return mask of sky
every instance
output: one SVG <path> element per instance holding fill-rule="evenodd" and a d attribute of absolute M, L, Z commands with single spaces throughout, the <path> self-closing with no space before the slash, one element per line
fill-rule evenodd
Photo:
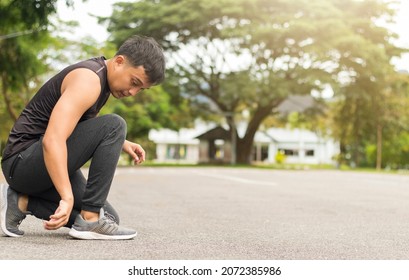
<path fill-rule="evenodd" d="M 71 7 L 67 7 L 64 0 L 58 0 L 57 5 L 58 17 L 65 21 L 73 20 L 78 22 L 79 26 L 76 30 L 75 34 L 67 35 L 67 38 L 71 36 L 75 38 L 87 36 L 91 36 L 99 42 L 103 42 L 108 38 L 108 33 L 105 26 L 98 24 L 97 20 L 91 15 L 102 16 L 110 16 L 112 11 L 112 7 L 113 3 L 118 2 L 123 2 L 127 1 L 113 0 L 86 0 L 85 2 L 82 0 L 73 0 L 75 6 Z"/>
<path fill-rule="evenodd" d="M 65 0 L 59 0 L 58 5 L 58 14 L 60 19 L 65 20 L 73 20 L 78 21 L 79 26 L 76 31 L 66 37 L 79 38 L 86 36 L 90 36 L 99 42 L 103 42 L 109 37 L 105 26 L 99 25 L 94 17 L 90 16 L 90 14 L 100 16 L 111 16 L 112 4 L 121 1 L 133 1 L 131 0 L 86 0 L 84 3 L 83 0 L 74 0 L 74 8 L 67 8 L 65 4 Z M 390 28 L 399 34 L 399 39 L 395 44 L 400 47 L 409 48 L 409 0 L 401 0 L 398 5 L 399 9 L 396 16 L 396 24 Z M 393 62 L 398 70 L 405 70 L 409 72 L 409 54 L 404 54 L 401 59 L 395 59 Z"/>

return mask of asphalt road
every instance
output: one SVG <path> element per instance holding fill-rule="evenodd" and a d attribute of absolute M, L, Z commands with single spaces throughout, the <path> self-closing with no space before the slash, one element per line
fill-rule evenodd
<path fill-rule="evenodd" d="M 400 175 L 336 171 L 284 171 L 238 168 L 162 168 L 136 167 L 118 169 L 109 199 L 121 215 L 121 225 L 137 229 L 138 235 L 135 239 L 127 241 L 82 241 L 69 238 L 67 228 L 51 232 L 43 230 L 41 221 L 29 216 L 20 226 L 27 233 L 21 238 L 0 237 L 0 260 L 28 259 L 47 260 L 83 260 L 88 259 L 103 260 L 184 260 L 213 259 L 218 260 L 265 259 L 288 260 L 386 260 L 409 259 L 409 175 Z"/>

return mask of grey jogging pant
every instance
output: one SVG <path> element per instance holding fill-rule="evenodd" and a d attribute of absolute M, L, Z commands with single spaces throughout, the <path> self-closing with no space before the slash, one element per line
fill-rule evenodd
<path fill-rule="evenodd" d="M 115 217 L 119 224 L 119 218 L 116 212 L 107 201 L 108 195 L 125 138 L 126 134 L 126 123 L 120 116 L 112 114 L 87 120 L 79 123 L 67 141 L 68 159 L 68 168 L 74 199 L 74 207 L 67 225 L 68 228 L 73 224 L 77 215 L 82 210 L 97 212 L 103 207 L 107 212 Z M 3 173 L 10 187 L 18 192 L 29 196 L 28 211 L 38 218 L 48 220 L 50 215 L 54 214 L 59 204 L 60 197 L 53 184 L 46 169 L 43 156 L 42 138 L 22 152 L 2 162 Z M 91 158 L 91 162 L 87 181 L 79 169 Z"/>

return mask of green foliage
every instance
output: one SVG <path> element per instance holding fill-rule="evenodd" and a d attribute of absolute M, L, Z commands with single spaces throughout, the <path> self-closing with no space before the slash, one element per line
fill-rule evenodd
<path fill-rule="evenodd" d="M 9 34 L 13 32 L 22 32 L 30 30 L 35 31 L 33 30 L 45 27 L 49 24 L 49 15 L 56 13 L 56 4 L 57 0 L 2 0 L 0 3 L 0 15 L 2 31 L 9 31 L 1 34 Z M 65 1 L 68 4 L 72 1 Z"/>
<path fill-rule="evenodd" d="M 382 148 L 383 154 L 382 167 L 392 169 L 409 169 L 409 131 L 401 131 L 399 134 L 395 135 L 391 138 L 384 140 Z M 366 145 L 366 161 L 360 166 L 373 167 L 376 165 L 376 156 L 377 148 L 375 144 Z"/>
<path fill-rule="evenodd" d="M 360 166 L 369 166 L 374 167 L 376 162 L 381 166 L 387 166 L 402 165 L 401 156 L 403 153 L 401 140 L 405 138 L 403 131 L 408 129 L 409 114 L 407 110 L 409 99 L 408 75 L 393 72 L 385 62 L 382 67 L 385 71 L 374 78 L 367 78 L 363 75 L 353 84 L 342 89 L 343 95 L 336 103 L 334 109 L 335 115 L 333 129 L 334 134 L 341 142 L 341 147 L 344 155 L 351 154 L 349 160 Z M 378 159 L 374 158 L 378 149 L 382 149 L 382 158 Z M 381 130 L 382 134 L 377 134 L 378 130 Z"/>
<path fill-rule="evenodd" d="M 48 28 L 50 25 L 49 16 L 56 12 L 56 4 L 57 0 L 39 0 L 35 1 L 31 0 L 27 1 L 21 0 L 4 0 L 0 2 L 0 59 L 2 62 L 0 65 L 0 93 L 4 102 L 2 105 L 8 114 L 5 120 L 9 119 L 15 120 L 21 110 L 30 98 L 33 91 L 38 85 L 39 77 L 49 70 L 48 65 L 44 62 L 47 58 L 47 49 L 52 43 L 52 39 L 49 34 Z M 9 129 L 9 122 L 6 121 L 1 124 L 7 132 Z"/>

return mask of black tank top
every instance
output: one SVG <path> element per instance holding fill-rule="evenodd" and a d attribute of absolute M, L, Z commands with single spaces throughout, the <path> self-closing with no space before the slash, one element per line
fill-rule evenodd
<path fill-rule="evenodd" d="M 105 62 L 105 57 L 99 57 L 83 61 L 67 67 L 44 84 L 30 101 L 22 112 L 11 130 L 3 155 L 2 160 L 3 161 L 24 150 L 37 141 L 44 135 L 52 110 L 61 96 L 61 86 L 64 79 L 68 73 L 77 68 L 86 68 L 95 72 L 100 77 L 101 92 L 99 97 L 95 104 L 88 109 L 81 117 L 80 122 L 97 116 L 98 113 L 106 102 L 110 95 L 110 91 L 107 79 L 107 70 Z M 83 94 L 87 94 L 85 91 Z"/>

